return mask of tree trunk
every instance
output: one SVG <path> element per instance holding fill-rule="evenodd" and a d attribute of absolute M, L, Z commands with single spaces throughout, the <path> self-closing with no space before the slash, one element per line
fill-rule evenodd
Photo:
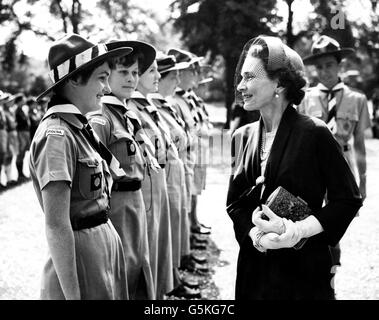
<path fill-rule="evenodd" d="M 287 45 L 290 47 L 292 47 L 294 43 L 294 37 L 292 23 L 293 25 L 293 16 L 292 5 L 294 0 L 286 0 L 288 7 L 288 13 L 287 30 L 286 35 L 287 41 Z"/>

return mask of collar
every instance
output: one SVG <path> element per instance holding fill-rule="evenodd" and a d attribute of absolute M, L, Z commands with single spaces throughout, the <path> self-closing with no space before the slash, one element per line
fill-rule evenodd
<path fill-rule="evenodd" d="M 131 98 L 134 99 L 132 98 L 137 98 L 146 99 L 146 97 L 140 92 L 136 90 L 132 93 Z"/>
<path fill-rule="evenodd" d="M 60 117 L 67 122 L 75 127 L 79 129 L 82 129 L 84 125 L 83 124 L 77 117 L 76 115 L 80 115 L 85 118 L 85 117 L 75 105 L 71 104 L 63 104 L 59 105 L 55 105 L 49 108 L 45 114 L 43 118 L 44 121 L 45 119 L 53 114 L 59 114 L 59 118 Z"/>
<path fill-rule="evenodd" d="M 150 99 L 159 99 L 163 100 L 165 98 L 159 93 L 151 93 L 147 95 L 147 98 Z"/>
<path fill-rule="evenodd" d="M 318 83 L 317 87 L 320 91 L 328 93 L 337 91 L 342 90 L 345 88 L 345 84 L 341 81 L 337 83 L 333 88 L 329 89 L 324 85 L 322 83 Z"/>
<path fill-rule="evenodd" d="M 106 95 L 101 98 L 101 102 L 104 104 L 108 104 L 113 105 L 121 108 L 123 113 L 124 113 L 130 109 L 126 106 L 126 103 L 124 103 L 119 99 L 115 96 L 113 95 Z"/>

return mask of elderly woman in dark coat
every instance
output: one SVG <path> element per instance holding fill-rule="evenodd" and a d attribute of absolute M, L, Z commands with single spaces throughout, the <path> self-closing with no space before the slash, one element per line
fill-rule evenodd
<path fill-rule="evenodd" d="M 242 94 L 245 110 L 260 110 L 260 121 L 244 126 L 236 131 L 232 139 L 232 170 L 227 199 L 227 211 L 233 222 L 236 238 L 240 246 L 237 268 L 236 291 L 236 299 L 335 299 L 331 271 L 332 264 L 328 246 L 338 243 L 363 202 L 353 176 L 338 144 L 325 124 L 318 119 L 299 114 L 294 106 L 300 103 L 304 95 L 303 63 L 299 55 L 284 44 L 277 38 L 260 36 L 249 41 L 244 47 L 237 70 L 237 94 Z M 313 214 L 300 221 L 294 221 L 280 217 L 280 212 L 273 212 L 265 204 L 271 193 L 279 186 L 306 201 Z M 307 240 L 301 248 L 297 245 L 305 239 Z"/>

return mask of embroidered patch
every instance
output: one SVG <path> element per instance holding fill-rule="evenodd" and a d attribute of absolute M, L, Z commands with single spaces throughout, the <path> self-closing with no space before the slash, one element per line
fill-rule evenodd
<path fill-rule="evenodd" d="M 56 135 L 63 136 L 64 134 L 64 130 L 62 129 L 48 129 L 46 132 L 46 136 L 51 135 Z"/>
<path fill-rule="evenodd" d="M 133 142 L 132 141 L 128 141 L 127 144 L 128 154 L 131 155 L 135 155 L 136 149 L 136 148 Z"/>
<path fill-rule="evenodd" d="M 98 118 L 93 118 L 90 120 L 92 123 L 96 123 L 104 126 L 106 125 L 106 121 L 104 119 Z"/>
<path fill-rule="evenodd" d="M 90 190 L 92 191 L 99 190 L 101 187 L 101 183 L 102 173 L 100 172 L 91 175 L 91 185 Z"/>

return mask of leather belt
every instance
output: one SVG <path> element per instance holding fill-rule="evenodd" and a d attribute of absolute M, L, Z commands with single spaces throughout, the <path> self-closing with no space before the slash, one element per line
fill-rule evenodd
<path fill-rule="evenodd" d="M 117 191 L 115 192 L 122 191 L 135 191 L 140 189 L 141 187 L 141 181 L 136 180 L 132 180 L 130 181 L 125 181 L 115 182 L 112 187 L 112 191 Z"/>
<path fill-rule="evenodd" d="M 108 220 L 108 212 L 109 211 L 106 210 L 102 211 L 92 215 L 71 220 L 71 223 L 73 230 L 79 230 L 92 228 L 98 226 L 107 222 Z"/>

